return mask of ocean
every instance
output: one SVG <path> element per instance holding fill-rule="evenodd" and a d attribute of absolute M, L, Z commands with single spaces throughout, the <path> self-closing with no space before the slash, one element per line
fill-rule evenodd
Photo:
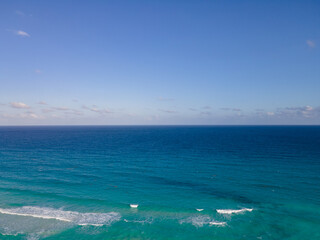
<path fill-rule="evenodd" d="M 222 240 L 245 239 L 280 239 L 301 240 L 320 239 L 320 126 L 43 126 L 41 127 L 0 127 L 0 239 L 26 239 L 30 240 L 43 239 L 49 240 L 58 239 L 78 240 L 97 239 L 212 239 Z"/>

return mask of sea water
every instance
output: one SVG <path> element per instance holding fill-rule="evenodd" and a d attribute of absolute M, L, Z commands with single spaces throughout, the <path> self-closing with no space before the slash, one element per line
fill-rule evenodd
<path fill-rule="evenodd" d="M 64 127 L 0 127 L 0 239 L 78 239 L 215 239 L 220 240 L 249 239 L 320 239 L 320 127 L 314 126 L 248 126 L 244 127 L 234 126 L 225 127 L 199 126 L 131 126 L 78 126 Z"/>

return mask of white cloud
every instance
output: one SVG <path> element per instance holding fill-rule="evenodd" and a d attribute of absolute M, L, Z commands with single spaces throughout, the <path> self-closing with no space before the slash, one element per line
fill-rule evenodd
<path fill-rule="evenodd" d="M 31 112 L 27 112 L 18 114 L 12 114 L 4 113 L 0 115 L 0 117 L 3 117 L 4 118 L 17 120 L 18 119 L 42 119 L 44 118 L 40 116 L 30 111 Z"/>
<path fill-rule="evenodd" d="M 278 109 L 276 113 L 275 114 L 279 116 L 294 117 L 314 118 L 318 118 L 320 115 L 320 108 L 314 108 L 308 105 L 307 106 L 299 107 L 292 107 L 282 108 Z"/>
<path fill-rule="evenodd" d="M 70 114 L 79 115 L 83 115 L 83 112 L 76 109 L 74 109 L 66 107 L 51 107 L 49 108 L 45 108 L 41 109 L 41 112 L 45 114 L 54 112 L 58 111 L 64 114 Z M 48 104 L 44 102 L 40 102 L 37 104 L 48 105 Z"/>
<path fill-rule="evenodd" d="M 305 106 L 304 110 L 302 111 L 302 115 L 307 118 L 313 117 L 312 116 L 313 112 L 313 107 L 309 106 Z"/>
<path fill-rule="evenodd" d="M 28 117 L 31 118 L 36 119 L 40 119 L 40 116 L 36 115 L 38 114 L 32 113 L 28 113 L 26 116 L 27 119 Z"/>
<path fill-rule="evenodd" d="M 106 109 L 102 109 L 96 108 L 98 107 L 94 105 L 91 107 L 89 107 L 85 105 L 83 105 L 82 108 L 87 110 L 101 114 L 103 114 L 112 113 L 112 112 Z"/>
<path fill-rule="evenodd" d="M 70 109 L 71 108 L 63 107 L 52 107 L 52 109 L 60 111 L 69 111 Z"/>
<path fill-rule="evenodd" d="M 20 102 L 12 102 L 10 103 L 11 107 L 21 109 L 26 109 L 30 108 L 27 104 Z"/>
<path fill-rule="evenodd" d="M 307 40 L 306 43 L 310 48 L 314 48 L 316 46 L 315 42 L 311 40 Z"/>
<path fill-rule="evenodd" d="M 307 111 L 312 111 L 313 109 L 314 108 L 310 106 L 306 106 L 305 109 Z"/>
<path fill-rule="evenodd" d="M 23 37 L 30 37 L 30 36 L 27 32 L 20 30 L 16 30 L 18 31 L 14 31 L 15 34 L 20 36 Z"/>
<path fill-rule="evenodd" d="M 38 104 L 43 105 L 47 105 L 47 103 L 43 101 L 39 101 L 41 102 L 38 102 Z"/>

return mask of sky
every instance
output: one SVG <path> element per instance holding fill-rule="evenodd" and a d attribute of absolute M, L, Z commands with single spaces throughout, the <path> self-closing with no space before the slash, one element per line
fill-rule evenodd
<path fill-rule="evenodd" d="M 301 125 L 320 125 L 320 1 L 284 1 L 246 1 L 230 0 L 224 1 L 206 0 L 98 1 L 31 1 L 1 0 L 0 5 L 0 125 Z"/>

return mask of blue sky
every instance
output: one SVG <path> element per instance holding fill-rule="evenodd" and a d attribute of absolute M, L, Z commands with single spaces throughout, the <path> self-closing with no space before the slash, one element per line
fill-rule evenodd
<path fill-rule="evenodd" d="M 0 4 L 0 125 L 5 125 L 116 124 L 265 124 L 320 124 L 320 1 L 139 1 L 27 1 L 3 0 Z"/>

